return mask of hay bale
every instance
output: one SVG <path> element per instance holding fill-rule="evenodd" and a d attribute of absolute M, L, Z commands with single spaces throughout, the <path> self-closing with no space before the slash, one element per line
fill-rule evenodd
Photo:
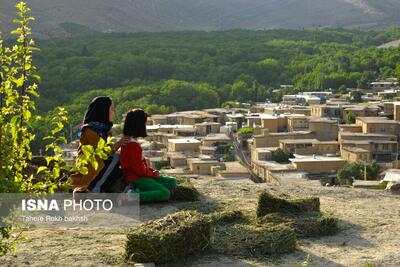
<path fill-rule="evenodd" d="M 272 225 L 277 224 L 283 224 L 294 229 L 298 237 L 312 237 L 332 235 L 338 232 L 338 218 L 328 215 L 322 215 L 316 212 L 314 213 L 309 213 L 300 215 L 298 214 L 278 213 L 274 213 L 268 214 L 258 220 L 259 225 L 260 224 Z"/>
<path fill-rule="evenodd" d="M 257 217 L 261 217 L 265 215 L 270 213 L 281 212 L 290 212 L 294 213 L 309 212 L 320 212 L 320 203 L 319 198 L 315 197 L 293 197 L 285 195 L 277 196 L 270 194 L 266 192 L 262 192 L 259 198 L 257 209 Z"/>
<path fill-rule="evenodd" d="M 212 222 L 216 224 L 226 224 L 233 223 L 244 220 L 246 218 L 242 211 L 238 210 L 222 210 L 224 211 L 219 211 L 209 214 L 209 216 Z"/>
<path fill-rule="evenodd" d="M 195 211 L 181 211 L 167 216 L 163 218 L 145 223 L 137 227 L 130 230 L 127 236 L 125 258 L 130 261 L 137 262 L 153 262 L 157 264 L 175 261 L 180 258 L 202 251 L 208 248 L 210 243 L 211 223 L 207 217 Z"/>
<path fill-rule="evenodd" d="M 295 232 L 289 227 L 282 225 L 273 226 L 273 227 L 258 225 L 247 225 L 237 224 L 230 227 L 216 227 L 213 246 L 216 251 L 230 256 L 251 257 L 260 257 L 268 255 L 275 256 L 294 251 L 297 243 Z"/>
<path fill-rule="evenodd" d="M 190 181 L 190 179 L 178 179 L 177 181 L 177 185 L 173 194 L 172 195 L 171 200 L 176 201 L 197 201 L 199 198 L 200 193 L 198 191 Z"/>

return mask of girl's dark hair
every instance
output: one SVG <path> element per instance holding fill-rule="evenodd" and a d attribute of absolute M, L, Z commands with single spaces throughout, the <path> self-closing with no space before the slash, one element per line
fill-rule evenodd
<path fill-rule="evenodd" d="M 126 115 L 125 121 L 124 123 L 123 134 L 126 136 L 135 137 L 133 138 L 144 137 L 142 138 L 147 137 L 146 125 L 147 121 L 147 114 L 141 109 L 134 109 L 129 111 Z"/>
<path fill-rule="evenodd" d="M 109 123 L 109 111 L 111 104 L 112 106 L 112 99 L 106 96 L 100 96 L 95 98 L 94 98 L 89 105 L 86 113 L 85 114 L 83 123 L 86 124 L 92 122 Z"/>

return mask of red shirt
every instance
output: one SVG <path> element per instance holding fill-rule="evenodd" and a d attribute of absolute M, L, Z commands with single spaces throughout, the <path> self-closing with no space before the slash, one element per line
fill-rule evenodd
<path fill-rule="evenodd" d="M 120 163 L 124 173 L 124 179 L 130 181 L 136 180 L 143 177 L 152 178 L 156 178 L 159 176 L 157 172 L 149 166 L 147 164 L 142 151 L 141 145 L 135 139 L 131 139 L 129 143 L 125 145 L 121 148 Z"/>

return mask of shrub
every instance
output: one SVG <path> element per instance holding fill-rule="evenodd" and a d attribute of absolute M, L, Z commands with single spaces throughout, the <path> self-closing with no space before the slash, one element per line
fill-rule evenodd
<path fill-rule="evenodd" d="M 365 170 L 366 168 L 366 176 L 367 180 L 376 180 L 378 175 L 380 171 L 380 167 L 375 160 L 371 160 L 367 165 L 365 169 L 363 163 L 357 162 L 346 164 L 343 168 L 338 171 L 337 176 L 337 180 L 338 180 L 340 184 L 351 185 L 352 185 L 353 181 L 356 180 L 364 180 L 365 174 Z"/>
<path fill-rule="evenodd" d="M 285 163 L 289 162 L 290 155 L 284 151 L 280 148 L 279 148 L 272 152 L 272 160 L 277 162 L 280 163 Z"/>
<path fill-rule="evenodd" d="M 243 137 L 250 136 L 254 133 L 254 128 L 246 127 L 242 127 L 244 128 L 239 129 L 237 133 L 239 137 Z"/>

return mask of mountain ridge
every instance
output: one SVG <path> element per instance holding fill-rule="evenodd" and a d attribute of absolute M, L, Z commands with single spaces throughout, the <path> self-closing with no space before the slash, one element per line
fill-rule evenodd
<path fill-rule="evenodd" d="M 283 28 L 294 29 L 329 28 L 376 29 L 400 25 L 400 19 L 397 15 L 400 11 L 400 0 L 382 0 L 378 2 L 373 0 L 104 0 L 100 1 L 94 0 L 33 0 L 28 3 L 36 20 L 32 27 L 37 37 L 59 37 L 71 35 L 62 27 L 62 23 L 74 23 L 98 32 L 149 32 L 190 30 L 201 31 L 217 31 L 235 29 L 251 29 L 255 30 Z M 0 30 L 7 35 L 13 27 L 11 22 L 15 12 L 14 6 L 17 0 L 0 0 Z"/>

